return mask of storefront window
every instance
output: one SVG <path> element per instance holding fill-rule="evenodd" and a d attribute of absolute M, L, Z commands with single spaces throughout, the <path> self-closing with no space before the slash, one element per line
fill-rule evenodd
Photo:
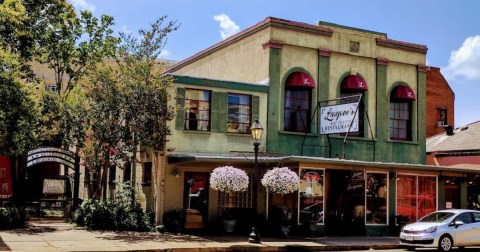
<path fill-rule="evenodd" d="M 420 218 L 436 210 L 436 177 L 422 177 L 418 176 L 418 189 L 419 187 L 418 196 L 418 214 L 417 218 Z"/>
<path fill-rule="evenodd" d="M 323 189 L 324 181 L 324 171 L 320 170 L 302 169 L 300 179 L 301 177 L 299 193 L 300 200 L 299 204 L 300 208 L 300 212 L 299 214 L 301 223 L 324 223 L 324 187 Z"/>
<path fill-rule="evenodd" d="M 432 176 L 399 175 L 397 181 L 397 215 L 408 222 L 413 222 L 426 215 L 436 210 L 436 178 Z"/>
<path fill-rule="evenodd" d="M 468 178 L 467 183 L 467 208 L 470 209 L 479 210 L 480 208 L 480 176 L 476 175 Z"/>
<path fill-rule="evenodd" d="M 228 193 L 219 191 L 217 200 L 218 208 L 222 209 L 223 208 L 252 208 L 253 206 L 253 200 L 252 196 L 253 194 L 252 185 L 251 182 L 247 190 L 242 192 L 236 192 Z M 253 181 L 253 174 L 249 173 L 248 175 L 249 177 L 249 181 Z"/>
<path fill-rule="evenodd" d="M 366 204 L 366 224 L 387 224 L 387 207 L 388 191 L 387 174 L 383 173 L 367 173 Z"/>

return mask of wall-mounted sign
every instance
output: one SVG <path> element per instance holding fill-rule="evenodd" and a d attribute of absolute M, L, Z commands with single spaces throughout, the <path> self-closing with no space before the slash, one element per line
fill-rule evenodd
<path fill-rule="evenodd" d="M 54 195 L 63 194 L 65 193 L 65 181 L 60 179 L 44 179 L 43 184 L 43 189 L 42 193 L 51 195 L 54 194 Z"/>
<path fill-rule="evenodd" d="M 358 108 L 358 103 L 351 103 L 321 107 L 320 112 L 320 134 L 331 134 L 338 133 L 357 132 L 359 127 L 358 126 L 358 117 L 356 112 Z"/>
<path fill-rule="evenodd" d="M 12 194 L 12 186 L 11 167 L 12 167 L 11 162 L 9 157 L 5 156 L 0 156 L 0 198 L 7 198 L 11 196 Z"/>

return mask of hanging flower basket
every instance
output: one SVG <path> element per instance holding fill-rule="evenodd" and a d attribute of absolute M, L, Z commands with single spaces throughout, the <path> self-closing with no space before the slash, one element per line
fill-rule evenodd
<path fill-rule="evenodd" d="M 222 167 L 218 167 L 214 169 L 210 176 L 210 187 L 215 190 L 221 191 L 226 193 L 237 192 L 245 191 L 248 187 L 249 183 L 249 178 L 245 171 L 231 166 L 224 166 Z"/>
<path fill-rule="evenodd" d="M 265 186 L 268 192 L 279 194 L 288 194 L 293 192 L 297 190 L 299 186 L 300 181 L 298 175 L 287 167 L 278 167 L 271 170 L 267 171 L 261 181 L 262 185 Z"/>

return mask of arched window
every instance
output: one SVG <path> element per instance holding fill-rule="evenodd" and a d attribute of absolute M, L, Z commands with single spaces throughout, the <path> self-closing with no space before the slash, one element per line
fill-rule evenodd
<path fill-rule="evenodd" d="M 284 130 L 296 132 L 310 132 L 310 123 L 312 91 L 315 85 L 314 81 L 308 74 L 301 72 L 295 72 L 290 74 L 286 81 L 285 86 L 284 115 Z"/>
<path fill-rule="evenodd" d="M 415 94 L 411 88 L 405 85 L 400 85 L 393 89 L 390 95 L 389 122 L 390 139 L 397 140 L 412 141 L 412 102 L 416 100 Z"/>
<path fill-rule="evenodd" d="M 357 112 L 358 120 L 359 123 L 358 132 L 350 132 L 349 135 L 353 136 L 364 137 L 364 113 L 365 115 L 364 97 L 365 93 L 368 89 L 367 83 L 364 79 L 357 75 L 349 75 L 343 79 L 341 84 L 340 91 L 340 97 L 347 97 L 357 95 L 362 95 L 362 99 L 359 104 L 359 108 Z M 353 97 L 342 100 L 342 103 L 348 103 L 357 102 L 356 97 Z"/>

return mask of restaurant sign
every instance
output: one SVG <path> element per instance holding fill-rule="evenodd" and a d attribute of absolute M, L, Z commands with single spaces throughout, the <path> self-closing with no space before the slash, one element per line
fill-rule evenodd
<path fill-rule="evenodd" d="M 358 132 L 359 128 L 359 123 L 357 113 L 358 107 L 358 103 L 357 102 L 353 103 L 343 104 L 338 105 L 321 107 L 320 112 L 320 134 L 333 134 L 337 133 Z"/>

